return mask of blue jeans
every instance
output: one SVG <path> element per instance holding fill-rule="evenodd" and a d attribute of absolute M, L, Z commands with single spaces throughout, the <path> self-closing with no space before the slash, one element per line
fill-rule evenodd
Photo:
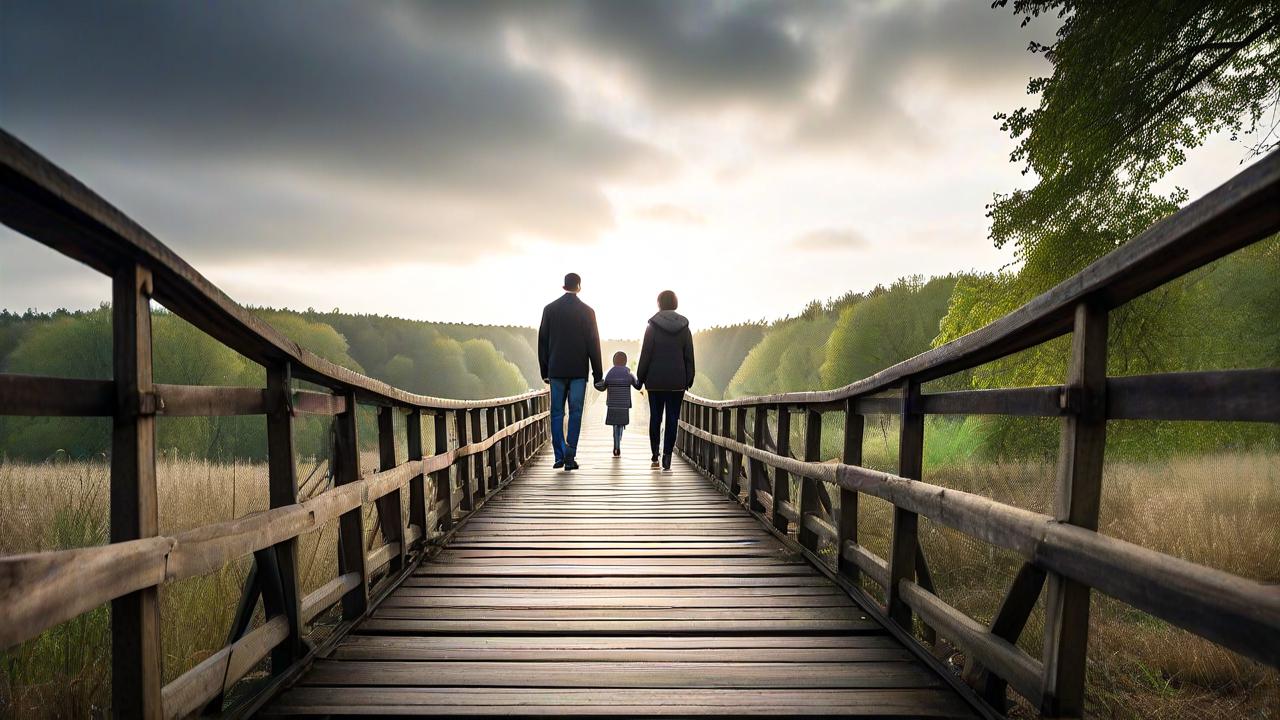
<path fill-rule="evenodd" d="M 580 433 L 585 394 L 586 378 L 550 378 L 550 417 L 552 446 L 556 463 L 574 458 Z M 568 436 L 566 440 L 564 427 L 565 405 L 567 400 L 569 409 Z"/>
<path fill-rule="evenodd" d="M 614 449 L 619 450 L 622 436 L 626 426 L 622 425 L 614 425 L 613 430 Z"/>
<path fill-rule="evenodd" d="M 649 427 L 651 447 L 653 457 L 659 457 L 660 443 L 663 456 L 672 454 L 677 436 L 679 417 L 684 391 L 647 390 L 650 409 L 650 423 Z M 662 425 L 665 418 L 665 427 Z"/>

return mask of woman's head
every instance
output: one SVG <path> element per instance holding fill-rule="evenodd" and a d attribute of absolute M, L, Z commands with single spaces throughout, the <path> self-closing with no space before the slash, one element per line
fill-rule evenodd
<path fill-rule="evenodd" d="M 627 362 L 628 357 L 626 353 L 622 351 L 616 351 L 613 356 L 613 362 L 614 366 L 625 366 Z"/>
<path fill-rule="evenodd" d="M 665 311 L 673 311 L 677 309 L 678 305 L 678 300 L 676 294 L 670 290 L 664 290 L 657 296 L 657 301 L 659 309 Z"/>

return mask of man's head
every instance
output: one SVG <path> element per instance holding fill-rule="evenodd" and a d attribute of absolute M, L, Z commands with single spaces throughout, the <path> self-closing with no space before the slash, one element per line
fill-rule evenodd
<path fill-rule="evenodd" d="M 625 366 L 627 362 L 628 357 L 626 353 L 622 351 L 616 351 L 613 356 L 613 362 L 614 366 Z"/>
<path fill-rule="evenodd" d="M 568 273 L 564 278 L 564 282 L 563 289 L 568 292 L 578 293 L 581 288 L 581 277 L 576 273 Z"/>
<path fill-rule="evenodd" d="M 658 295 L 657 300 L 659 309 L 665 311 L 673 311 L 677 309 L 678 305 L 678 300 L 676 294 L 670 290 L 664 290 Z"/>

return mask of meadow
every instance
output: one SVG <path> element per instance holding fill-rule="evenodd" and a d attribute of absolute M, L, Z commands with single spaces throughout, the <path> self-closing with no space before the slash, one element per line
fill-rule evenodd
<path fill-rule="evenodd" d="M 1266 582 L 1280 580 L 1280 453 L 1240 452 L 1108 464 L 1103 505 L 1102 532 L 1190 560 Z M 1126 718 L 1273 718 L 1280 707 L 1280 673 L 1238 656 L 1147 615 L 1095 594 L 1089 668 L 1090 716 Z M 96 545 L 107 541 L 108 467 L 103 458 L 73 459 L 57 456 L 40 463 L 0 460 L 0 554 Z M 0 655 L 0 716 L 49 717 L 103 717 L 109 704 L 109 608 L 102 607 Z M 264 463 L 224 463 L 167 453 L 158 459 L 162 531 L 173 532 L 263 509 L 268 501 Z M 211 574 L 165 586 L 161 594 L 165 681 L 171 680 L 223 646 L 250 562 L 246 559 Z M 978 458 L 962 424 L 931 430 L 925 476 L 932 482 L 980 493 L 1033 510 L 1047 510 L 1054 467 L 1045 461 L 992 462 Z M 1012 555 L 922 520 L 921 537 L 939 595 L 981 622 L 987 622 L 1021 561 Z M 335 575 L 336 533 L 331 529 L 302 537 L 299 552 L 304 589 L 311 590 Z M 874 552 L 887 557 L 891 508 L 873 497 L 860 502 L 860 540 Z M 893 428 L 868 422 L 865 464 L 892 470 Z M 1043 619 L 1039 608 L 1019 643 L 1030 653 L 1039 654 Z M 299 461 L 301 477 L 323 472 L 323 463 Z M 1033 717 L 1028 707 L 1018 705 L 1012 716 Z"/>

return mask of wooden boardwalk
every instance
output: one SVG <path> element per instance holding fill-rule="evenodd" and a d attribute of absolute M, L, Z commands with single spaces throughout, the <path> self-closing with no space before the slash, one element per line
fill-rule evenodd
<path fill-rule="evenodd" d="M 620 460 L 610 457 L 610 440 L 597 406 L 588 411 L 577 473 L 551 470 L 549 452 L 476 513 L 437 557 L 421 566 L 362 623 L 264 711 L 275 716 L 316 715 L 708 715 L 973 717 L 972 708 L 820 573 L 794 555 L 681 459 L 669 474 L 650 470 L 642 421 L 632 425 Z"/>

